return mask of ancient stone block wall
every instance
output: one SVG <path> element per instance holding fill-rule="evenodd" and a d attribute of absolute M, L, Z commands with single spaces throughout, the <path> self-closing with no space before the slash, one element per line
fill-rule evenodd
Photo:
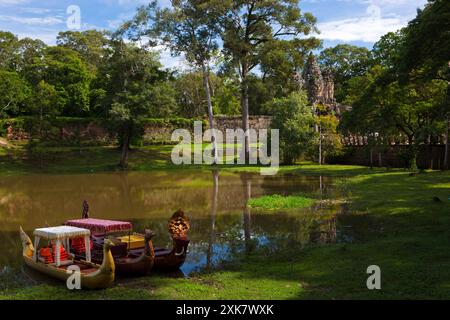
<path fill-rule="evenodd" d="M 53 128 L 47 135 L 47 139 L 56 141 L 77 144 L 80 140 L 86 144 L 107 144 L 116 143 L 117 134 L 109 132 L 98 120 L 84 123 L 69 123 Z M 193 133 L 193 121 L 191 126 L 179 126 L 168 121 L 167 123 L 157 123 L 147 124 L 145 128 L 143 137 L 144 143 L 163 143 L 171 141 L 171 136 L 173 131 L 180 128 L 187 129 Z M 242 118 L 239 116 L 217 116 L 215 119 L 216 128 L 225 132 L 226 129 L 235 129 L 242 128 Z M 8 140 L 25 140 L 30 138 L 30 134 L 23 129 L 15 128 L 13 124 L 8 126 L 5 135 Z M 257 129 L 269 129 L 272 117 L 267 116 L 250 116 L 249 123 L 250 128 Z M 207 122 L 203 120 L 203 129 L 207 129 Z"/>

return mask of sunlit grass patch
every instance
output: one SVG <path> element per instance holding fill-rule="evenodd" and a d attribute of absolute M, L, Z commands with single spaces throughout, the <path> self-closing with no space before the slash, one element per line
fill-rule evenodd
<path fill-rule="evenodd" d="M 275 194 L 275 195 L 262 196 L 262 197 L 251 199 L 248 201 L 248 205 L 253 208 L 258 208 L 271 210 L 280 209 L 295 209 L 309 207 L 313 205 L 315 201 L 314 199 L 299 195 L 284 196 Z"/>

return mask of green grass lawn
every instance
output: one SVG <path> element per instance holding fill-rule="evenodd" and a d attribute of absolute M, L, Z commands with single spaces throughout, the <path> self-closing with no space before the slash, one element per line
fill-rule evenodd
<path fill-rule="evenodd" d="M 107 290 L 95 291 L 69 292 L 62 286 L 36 285 L 0 291 L 0 299 L 429 299 L 449 299 L 450 292 L 450 172 L 431 172 L 412 174 L 402 170 L 370 169 L 366 167 L 301 164 L 282 168 L 280 172 L 286 172 L 302 174 L 346 177 L 340 185 L 348 195 L 348 213 L 339 216 L 339 224 L 353 232 L 355 240 L 350 243 L 334 244 L 301 248 L 293 247 L 288 250 L 270 255 L 264 251 L 242 257 L 218 270 L 192 276 L 188 279 L 178 279 L 155 275 L 145 278 L 132 279 Z M 79 151 L 69 151 L 56 155 L 45 171 L 72 172 L 88 170 L 105 170 L 116 163 L 117 150 L 111 149 L 95 149 L 90 151 L 84 151 L 78 159 L 72 158 Z M 135 170 L 150 170 L 160 168 L 171 168 L 167 162 L 167 147 L 149 147 L 133 151 L 130 167 Z M 370 291 L 366 287 L 368 265 L 378 265 L 381 269 L 382 289 Z M 0 172 L 17 174 L 27 172 L 30 164 L 14 162 L 10 159 L 1 158 Z M 256 171 L 258 167 L 225 167 L 224 170 Z M 433 197 L 439 197 L 441 202 L 434 201 Z M 86 153 L 91 158 L 85 159 Z"/>

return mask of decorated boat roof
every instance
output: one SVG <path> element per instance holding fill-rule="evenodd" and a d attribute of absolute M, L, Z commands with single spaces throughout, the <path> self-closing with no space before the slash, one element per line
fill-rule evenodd
<path fill-rule="evenodd" d="M 60 239 L 72 238 L 79 237 L 90 236 L 90 230 L 83 228 L 76 227 L 72 226 L 58 226 L 54 227 L 39 228 L 34 230 L 34 235 L 42 238 L 46 238 L 51 240 Z"/>
<path fill-rule="evenodd" d="M 67 220 L 65 224 L 68 226 L 72 226 L 76 227 L 89 229 L 93 233 L 104 233 L 102 234 L 124 231 L 132 231 L 132 224 L 129 222 L 113 220 L 98 219 L 90 218 L 86 218 L 84 219 Z"/>

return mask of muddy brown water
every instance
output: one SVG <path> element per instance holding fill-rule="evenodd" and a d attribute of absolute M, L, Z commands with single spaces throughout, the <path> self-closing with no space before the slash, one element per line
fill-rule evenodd
<path fill-rule="evenodd" d="M 324 199 L 332 199 L 342 196 L 333 179 L 322 177 L 310 177 L 295 175 L 262 176 L 257 174 L 221 172 L 175 171 L 156 171 L 151 172 L 50 175 L 30 175 L 2 177 L 0 181 L 0 270 L 21 268 L 22 264 L 20 239 L 18 231 L 20 225 L 31 235 L 34 228 L 59 225 L 67 220 L 81 217 L 83 200 L 87 200 L 90 206 L 90 217 L 131 221 L 135 231 L 142 232 L 144 228 L 150 228 L 158 234 L 154 239 L 156 246 L 171 246 L 167 229 L 167 220 L 176 209 L 183 208 L 191 220 L 191 229 L 189 235 L 191 242 L 187 259 L 181 270 L 184 275 L 220 264 L 223 260 L 232 260 L 235 256 L 260 249 L 281 250 L 288 247 L 330 243 L 346 240 L 338 219 L 341 207 L 315 206 L 311 208 L 282 211 L 252 209 L 247 206 L 248 199 L 270 194 L 305 194 Z"/>

